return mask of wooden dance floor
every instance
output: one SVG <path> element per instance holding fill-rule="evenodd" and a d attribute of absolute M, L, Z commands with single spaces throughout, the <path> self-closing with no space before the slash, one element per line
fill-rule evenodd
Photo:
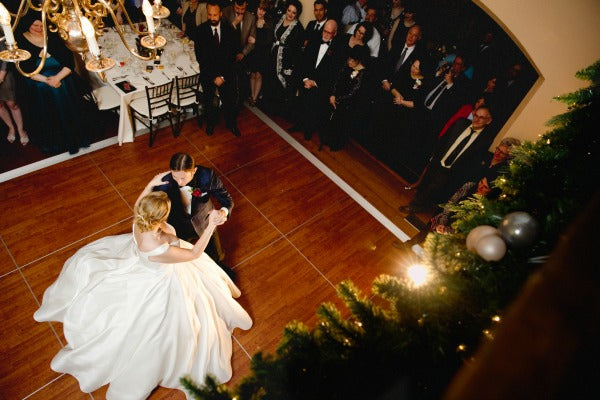
<path fill-rule="evenodd" d="M 396 249 L 391 244 L 398 237 L 363 206 L 366 201 L 410 237 L 416 232 L 404 219 L 396 207 L 409 201 L 402 189 L 404 183 L 353 145 L 340 152 L 317 151 L 318 138 L 306 143 L 299 134 L 291 135 L 304 149 L 330 168 L 359 194 L 359 202 L 248 109 L 244 109 L 238 121 L 243 136 L 237 139 L 220 124 L 209 138 L 194 120 L 185 121 L 181 137 L 173 138 L 168 129 L 162 129 L 152 149 L 147 147 L 147 134 L 121 147 L 115 145 L 89 153 L 0 184 L 0 306 L 3 324 L 0 339 L 0 399 L 105 399 L 106 386 L 91 394 L 82 393 L 73 377 L 56 373 L 50 369 L 50 360 L 65 343 L 61 324 L 35 323 L 33 314 L 40 304 L 44 290 L 55 280 L 66 259 L 82 246 L 103 236 L 131 232 L 132 206 L 142 189 L 155 174 L 168 169 L 168 161 L 173 152 L 190 152 L 200 164 L 212 167 L 218 172 L 236 202 L 230 220 L 219 229 L 228 264 L 234 268 L 242 295 L 239 300 L 255 321 L 251 331 L 234 331 L 233 386 L 250 371 L 250 356 L 259 351 L 274 352 L 287 322 L 298 319 L 314 327 L 317 307 L 324 302 L 333 302 L 348 314 L 336 294 L 335 285 L 348 278 L 369 294 L 371 283 L 379 274 L 400 275 L 415 256 Z M 158 388 L 149 399 L 186 399 L 182 392 Z"/>

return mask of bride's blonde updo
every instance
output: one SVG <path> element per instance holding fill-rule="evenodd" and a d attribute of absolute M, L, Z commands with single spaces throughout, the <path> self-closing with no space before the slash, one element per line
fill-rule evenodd
<path fill-rule="evenodd" d="M 145 196 L 140 200 L 134 222 L 140 232 L 147 232 L 153 230 L 158 225 L 167 219 L 170 209 L 170 201 L 166 193 L 158 190 L 157 192 L 153 192 Z"/>

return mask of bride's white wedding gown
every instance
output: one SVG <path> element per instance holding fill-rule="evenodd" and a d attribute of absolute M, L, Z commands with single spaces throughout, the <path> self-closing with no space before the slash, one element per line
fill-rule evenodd
<path fill-rule="evenodd" d="M 148 257 L 161 254 L 169 248 L 167 242 L 149 252 L 140 252 L 133 235 L 129 233 L 100 239 L 78 250 L 65 264 L 58 278 L 44 293 L 42 306 L 33 315 L 37 321 L 61 321 L 67 343 L 52 360 L 51 367 L 55 371 L 72 375 L 78 380 L 82 391 L 91 392 L 108 383 L 107 399 L 129 400 L 145 399 L 156 386 L 183 389 L 178 380 L 188 374 L 198 383 L 203 383 L 206 374 L 213 374 L 221 383 L 231 379 L 232 332 L 234 328 L 249 329 L 253 323 L 248 314 L 233 298 L 240 296 L 240 291 L 220 267 L 206 254 L 191 262 L 164 264 L 149 261 Z M 181 247 L 192 247 L 189 243 L 181 241 Z"/>

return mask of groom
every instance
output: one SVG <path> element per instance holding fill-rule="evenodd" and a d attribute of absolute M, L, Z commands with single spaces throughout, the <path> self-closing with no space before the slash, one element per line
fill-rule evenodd
<path fill-rule="evenodd" d="M 170 173 L 166 174 L 163 180 L 165 184 L 154 187 L 153 191 L 162 191 L 166 193 L 171 201 L 171 208 L 167 222 L 175 228 L 178 237 L 187 241 L 195 242 L 206 226 L 208 213 L 213 209 L 213 204 L 211 199 L 215 199 L 220 207 L 219 211 L 222 215 L 223 221 L 227 220 L 233 207 L 233 202 L 232 198 L 223 185 L 221 181 L 212 169 L 195 164 L 193 157 L 185 153 L 176 153 L 170 158 Z M 205 251 L 205 252 L 233 278 L 234 271 L 223 263 L 224 255 L 216 228 Z"/>

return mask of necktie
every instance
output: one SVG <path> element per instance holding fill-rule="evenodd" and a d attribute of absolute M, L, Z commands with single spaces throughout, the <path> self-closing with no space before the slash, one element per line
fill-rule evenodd
<path fill-rule="evenodd" d="M 408 49 L 409 48 L 405 46 L 396 65 L 395 70 L 396 71 L 398 71 L 402 65 L 404 61 Z"/>
<path fill-rule="evenodd" d="M 329 41 L 323 41 L 322 39 L 321 44 L 326 44 L 328 46 L 332 43 Z"/>
<path fill-rule="evenodd" d="M 426 98 L 424 104 L 427 108 L 431 110 L 433 107 L 436 101 L 440 96 L 446 87 L 446 83 L 443 79 L 438 86 L 433 90 L 432 90 Z"/>
<path fill-rule="evenodd" d="M 217 28 L 214 28 L 214 32 L 213 37 L 216 44 L 217 45 L 219 45 L 219 36 Z"/>
<path fill-rule="evenodd" d="M 315 27 L 314 30 L 317 31 L 319 30 L 319 26 L 321 26 L 317 23 L 315 23 Z"/>
<path fill-rule="evenodd" d="M 445 159 L 444 163 L 447 167 L 451 167 L 463 150 L 474 132 L 474 128 L 471 128 L 470 133 L 461 140 L 457 145 L 449 156 Z"/>

